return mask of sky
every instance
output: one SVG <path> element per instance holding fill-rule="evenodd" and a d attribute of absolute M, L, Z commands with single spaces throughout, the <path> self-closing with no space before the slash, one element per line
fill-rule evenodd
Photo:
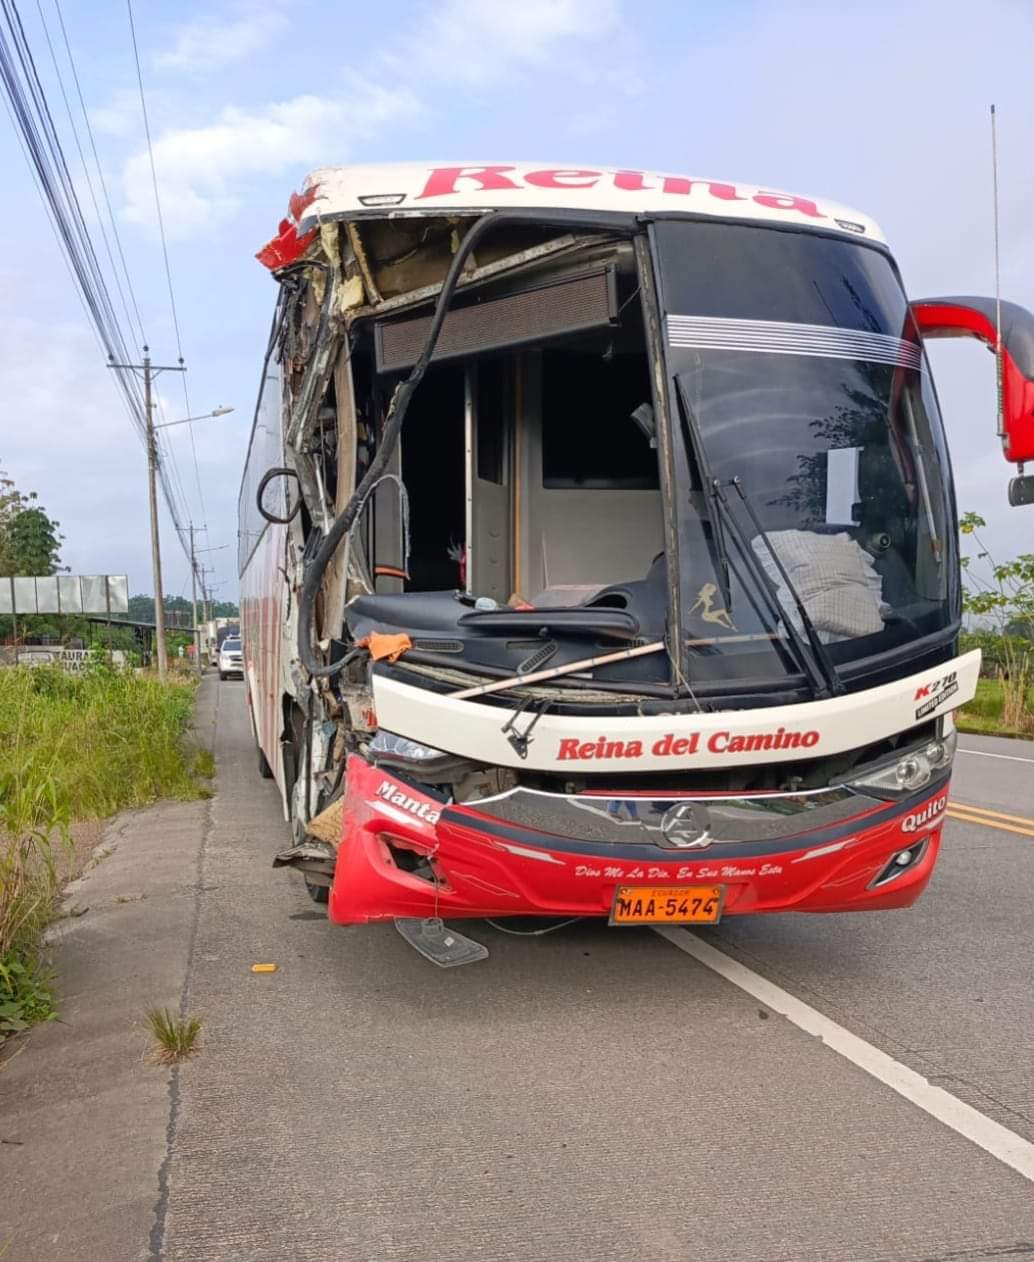
<path fill-rule="evenodd" d="M 1002 296 L 1034 309 L 1034 94 L 1029 90 L 1034 8 L 1030 0 L 875 0 L 839 6 L 795 0 L 382 0 L 376 4 L 257 0 L 170 4 L 136 0 L 134 7 L 192 415 L 231 405 L 233 414 L 166 431 L 178 476 L 217 599 L 236 599 L 236 498 L 276 288 L 256 259 L 308 170 L 321 165 L 402 160 L 531 160 L 557 166 L 616 165 L 752 183 L 847 203 L 877 218 L 891 242 L 911 297 L 993 292 L 989 103 L 998 109 Z M 7 117 L 0 116 L 5 226 L 0 275 L 0 466 L 62 523 L 64 564 L 74 573 L 128 573 L 131 592 L 151 590 L 144 453 L 107 372 Z M 60 0 L 146 335 L 157 363 L 176 363 L 176 352 L 124 0 Z M 994 359 L 974 341 L 947 341 L 930 350 L 953 458 L 960 510 L 975 509 L 988 520 L 991 549 L 1002 557 L 1034 549 L 1034 509 L 1010 510 L 1005 493 L 1010 472 L 995 440 Z M 55 0 L 21 1 L 22 17 L 70 159 L 78 160 L 45 40 L 56 36 Z M 190 568 L 163 513 L 165 591 L 190 595 Z M 187 416 L 182 382 L 169 373 L 158 382 L 164 420 Z"/>

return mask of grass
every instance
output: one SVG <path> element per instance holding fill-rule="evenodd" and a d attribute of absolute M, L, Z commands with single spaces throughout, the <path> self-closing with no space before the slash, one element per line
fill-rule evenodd
<path fill-rule="evenodd" d="M 24 1024 L 53 1014 L 48 974 L 39 959 L 38 946 L 43 930 L 53 917 L 60 883 L 60 847 L 69 844 L 69 827 L 73 822 L 101 818 L 166 797 L 195 798 L 205 793 L 197 778 L 211 776 L 214 767 L 210 751 L 193 749 L 187 740 L 195 687 L 193 680 L 161 682 L 156 678 L 95 665 L 79 676 L 48 667 L 0 668 L 0 1014 L 0 1041 Z"/>
<path fill-rule="evenodd" d="M 206 779 L 212 779 L 215 774 L 215 760 L 214 755 L 210 749 L 201 748 L 196 751 L 193 758 L 191 770 L 195 777 Z"/>
<path fill-rule="evenodd" d="M 189 1057 L 197 1050 L 196 1043 L 202 1024 L 201 1019 L 196 1017 L 179 1017 L 168 1009 L 152 1009 L 147 1014 L 147 1020 L 157 1046 L 153 1055 L 157 1063 L 169 1065 L 179 1063 Z"/>
<path fill-rule="evenodd" d="M 1028 725 L 1026 729 L 1021 726 L 1005 725 L 1003 721 L 1004 700 L 1002 681 L 997 679 L 979 679 L 976 695 L 972 701 L 956 713 L 956 725 L 961 732 L 1028 738 L 1034 736 L 1034 688 L 1029 690 L 1027 700 L 1027 713 Z"/>
<path fill-rule="evenodd" d="M 52 802 L 70 819 L 104 818 L 128 807 L 144 805 L 162 797 L 194 798 L 198 793 L 184 742 L 193 705 L 194 685 L 190 681 L 161 683 L 156 677 L 101 669 L 72 676 L 54 668 L 0 669 L 0 791 L 14 789 L 40 796 L 40 812 L 29 811 L 22 821 L 30 826 L 49 821 Z"/>

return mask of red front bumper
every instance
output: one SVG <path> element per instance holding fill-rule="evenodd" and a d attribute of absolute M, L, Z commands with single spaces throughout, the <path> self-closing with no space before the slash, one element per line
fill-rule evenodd
<path fill-rule="evenodd" d="M 928 884 L 938 853 L 948 786 L 943 783 L 932 793 L 845 821 L 839 836 L 796 837 L 791 848 L 765 854 L 765 843 L 752 843 L 734 858 L 709 857 L 706 852 L 664 852 L 662 859 L 654 847 L 597 848 L 594 854 L 551 834 L 518 837 L 472 807 L 457 807 L 443 813 L 442 804 L 354 755 L 348 763 L 343 829 L 328 908 L 331 921 L 342 924 L 439 915 L 446 919 L 515 915 L 608 916 L 617 883 L 720 883 L 726 887 L 725 916 L 792 910 L 814 912 L 891 909 L 912 905 Z M 922 857 L 890 881 L 871 887 L 895 854 L 926 840 Z M 417 857 L 429 863 L 437 880 L 408 871 Z"/>

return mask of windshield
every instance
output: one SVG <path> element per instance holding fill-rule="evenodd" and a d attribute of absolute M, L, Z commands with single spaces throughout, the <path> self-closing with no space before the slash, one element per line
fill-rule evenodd
<path fill-rule="evenodd" d="M 882 251 L 813 233 L 684 221 L 655 224 L 676 434 L 676 482 L 684 627 L 693 679 L 756 678 L 802 671 L 798 633 L 810 620 L 833 665 L 864 658 L 950 626 L 955 616 L 956 592 L 951 480 L 938 411 L 919 339 L 893 266 Z M 715 504 L 714 485 L 724 488 L 725 506 Z"/>
<path fill-rule="evenodd" d="M 238 639 L 231 639 L 227 638 L 223 643 L 223 651 L 229 652 L 240 651 L 241 647 L 241 641 Z"/>

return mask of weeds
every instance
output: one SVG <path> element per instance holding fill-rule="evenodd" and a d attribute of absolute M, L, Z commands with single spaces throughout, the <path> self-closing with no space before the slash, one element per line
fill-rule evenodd
<path fill-rule="evenodd" d="M 210 779 L 214 777 L 216 768 L 214 755 L 209 749 L 201 748 L 195 752 L 191 768 L 192 774 L 199 778 Z"/>
<path fill-rule="evenodd" d="M 20 749 L 23 777 L 30 788 L 49 783 L 52 797 L 72 819 L 103 818 L 127 807 L 144 805 L 161 797 L 193 798 L 197 791 L 183 744 L 192 709 L 194 689 L 192 682 L 161 683 L 158 679 L 96 666 L 78 677 L 51 667 L 0 670 L 0 786 L 13 769 L 11 755 Z"/>
<path fill-rule="evenodd" d="M 169 1065 L 178 1063 L 186 1059 L 196 1051 L 196 1041 L 202 1025 L 201 1019 L 196 1017 L 179 1017 L 167 1009 L 152 1009 L 147 1014 L 147 1020 L 154 1038 L 158 1046 L 154 1053 L 154 1058 L 158 1063 Z"/>
<path fill-rule="evenodd" d="M 956 713 L 956 724 L 960 731 L 966 732 L 1009 735 L 1028 735 L 1032 729 L 1031 722 L 1034 717 L 1034 686 L 1028 683 L 1025 700 L 1018 717 L 1015 698 L 1012 707 L 1007 711 L 1005 692 L 1000 678 L 978 680 L 976 696 Z"/>
<path fill-rule="evenodd" d="M 185 747 L 194 694 L 193 682 L 162 683 L 155 678 L 114 670 L 98 659 L 80 676 L 49 667 L 0 669 L 0 1044 L 10 1032 L 52 1014 L 48 975 L 37 962 L 36 949 L 43 930 L 53 917 L 59 883 L 54 846 L 67 844 L 72 821 L 107 817 L 125 808 L 144 805 L 162 797 L 193 798 L 202 793 L 195 777 L 212 772 L 211 754 Z"/>
<path fill-rule="evenodd" d="M 53 974 L 36 958 L 20 959 L 12 953 L 0 960 L 0 1040 L 10 1034 L 18 1032 L 37 1022 L 56 1018 L 52 992 Z"/>

